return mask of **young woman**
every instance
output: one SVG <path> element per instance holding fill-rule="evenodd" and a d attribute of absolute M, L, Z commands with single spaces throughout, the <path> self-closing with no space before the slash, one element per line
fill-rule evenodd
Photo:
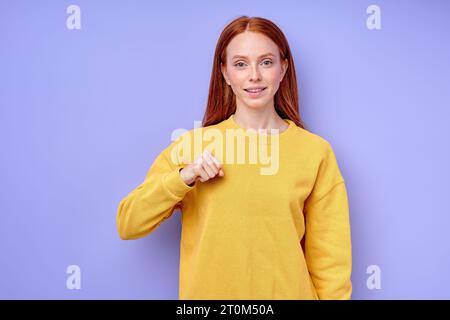
<path fill-rule="evenodd" d="M 117 227 L 121 239 L 136 239 L 146 236 L 154 230 L 178 208 L 182 214 L 179 299 L 350 299 L 352 291 L 351 274 L 352 264 L 349 216 L 346 187 L 331 145 L 323 138 L 306 130 L 299 116 L 297 84 L 293 58 L 287 41 L 281 30 L 272 22 L 264 18 L 241 16 L 225 27 L 216 46 L 208 100 L 202 127 L 188 131 L 162 151 L 154 161 L 143 183 L 130 193 L 120 202 L 117 215 Z"/>

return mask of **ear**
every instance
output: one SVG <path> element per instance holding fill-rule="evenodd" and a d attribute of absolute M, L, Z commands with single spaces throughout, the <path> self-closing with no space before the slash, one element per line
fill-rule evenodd
<path fill-rule="evenodd" d="M 222 62 L 220 63 L 221 67 L 221 71 L 224 78 L 227 84 L 230 85 L 226 71 L 226 67 L 222 64 Z"/>
<path fill-rule="evenodd" d="M 282 70 L 280 82 L 282 81 L 286 73 L 288 66 L 288 60 L 287 58 L 283 61 L 282 66 Z"/>

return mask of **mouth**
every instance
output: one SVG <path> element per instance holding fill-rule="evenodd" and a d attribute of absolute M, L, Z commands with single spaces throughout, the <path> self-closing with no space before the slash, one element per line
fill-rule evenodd
<path fill-rule="evenodd" d="M 257 98 L 263 95 L 264 92 L 267 87 L 263 87 L 265 88 L 251 89 L 243 89 L 248 93 L 249 97 L 253 98 Z"/>
<path fill-rule="evenodd" d="M 260 87 L 262 88 L 254 89 L 243 89 L 246 91 L 250 93 L 258 93 L 263 91 L 268 87 Z"/>

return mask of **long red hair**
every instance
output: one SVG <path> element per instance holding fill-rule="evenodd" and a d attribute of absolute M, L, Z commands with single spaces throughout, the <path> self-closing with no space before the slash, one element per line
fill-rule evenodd
<path fill-rule="evenodd" d="M 286 38 L 281 30 L 274 23 L 267 19 L 259 17 L 240 16 L 228 24 L 221 33 L 215 51 L 209 89 L 208 100 L 206 109 L 202 123 L 203 127 L 216 124 L 226 119 L 236 111 L 236 101 L 235 96 L 232 90 L 227 84 L 221 72 L 221 63 L 226 66 L 226 49 L 228 45 L 235 36 L 243 32 L 248 31 L 257 32 L 263 34 L 272 40 L 278 46 L 280 54 L 281 60 L 288 59 L 288 67 L 277 91 L 274 97 L 275 110 L 281 118 L 286 118 L 292 120 L 298 127 L 305 128 L 304 123 L 301 118 L 299 112 L 298 92 L 296 75 L 293 58 Z"/>

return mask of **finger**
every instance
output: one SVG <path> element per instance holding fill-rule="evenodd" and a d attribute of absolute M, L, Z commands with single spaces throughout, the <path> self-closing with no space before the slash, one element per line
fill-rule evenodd
<path fill-rule="evenodd" d="M 219 172 L 220 176 L 224 176 L 224 172 L 223 167 L 220 163 Z"/>
<path fill-rule="evenodd" d="M 218 170 L 218 175 L 222 177 L 224 176 L 223 166 L 214 156 L 210 155 L 210 158 L 214 161 L 215 165 Z"/>
<path fill-rule="evenodd" d="M 199 176 L 201 180 L 199 181 L 203 182 L 209 179 L 209 175 L 208 174 L 204 169 L 202 165 L 202 164 L 201 160 L 200 163 L 197 167 L 198 176 Z"/>
<path fill-rule="evenodd" d="M 206 153 L 207 157 L 211 160 L 215 167 L 218 171 L 222 168 L 222 166 L 218 160 L 209 152 L 207 151 Z"/>
<path fill-rule="evenodd" d="M 205 155 L 205 161 L 214 175 L 215 176 L 217 175 L 219 170 L 211 157 L 211 155 L 206 152 Z"/>
<path fill-rule="evenodd" d="M 203 159 L 201 158 L 200 157 L 197 161 L 197 165 L 195 166 L 197 175 L 202 179 L 201 181 L 203 182 L 209 179 L 208 173 L 207 173 L 203 167 Z"/>
<path fill-rule="evenodd" d="M 210 178 L 214 178 L 216 174 L 215 170 L 216 169 L 210 166 L 214 166 L 213 165 L 211 161 L 212 160 L 207 159 L 205 155 L 205 158 L 203 162 L 202 161 L 202 166 L 203 168 L 207 173 L 209 177 Z"/>

